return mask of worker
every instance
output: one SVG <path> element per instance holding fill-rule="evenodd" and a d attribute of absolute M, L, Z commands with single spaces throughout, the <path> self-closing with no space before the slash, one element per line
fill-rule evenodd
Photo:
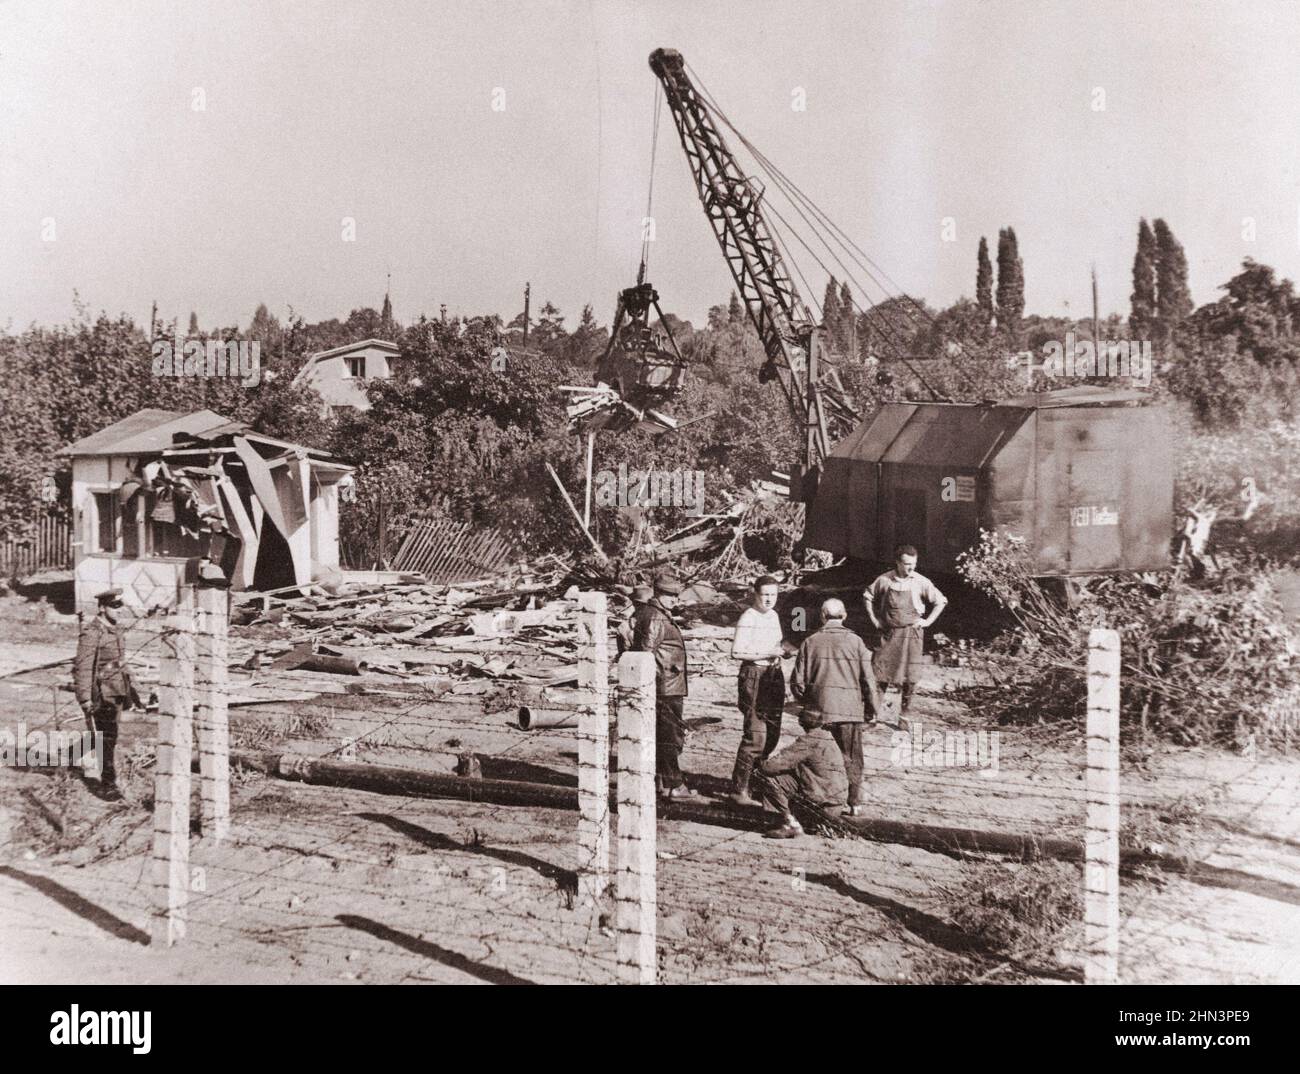
<path fill-rule="evenodd" d="M 845 626 L 847 612 L 844 603 L 837 598 L 829 598 L 822 605 L 820 614 L 823 626 L 804 641 L 798 652 L 790 682 L 792 695 L 805 707 L 817 713 L 843 755 L 848 781 L 846 814 L 858 816 L 861 812 L 861 787 L 864 767 L 862 737 L 864 722 L 875 720 L 880 712 L 880 700 L 872 670 L 871 652 L 859 636 Z"/>
<path fill-rule="evenodd" d="M 670 613 L 684 588 L 681 582 L 670 574 L 661 573 L 653 580 L 653 595 L 633 616 L 633 638 L 630 651 L 653 653 L 656 665 L 656 782 L 661 796 L 672 799 L 697 797 L 697 791 L 686 786 L 680 767 L 680 756 L 685 743 L 684 702 L 688 692 L 687 661 L 683 637 Z"/>
<path fill-rule="evenodd" d="M 99 766 L 99 796 L 111 802 L 123 797 L 116 784 L 115 753 L 121 710 L 139 703 L 126 663 L 124 633 L 119 617 L 123 605 L 121 589 L 111 588 L 96 595 L 97 615 L 81 628 L 73 669 L 74 691 L 96 743 Z"/>
<path fill-rule="evenodd" d="M 617 650 L 619 656 L 629 648 L 632 642 L 634 630 L 634 618 L 636 611 L 650 601 L 653 596 L 653 588 L 648 585 L 640 584 L 633 587 L 629 596 L 630 604 L 623 617 L 615 629 Z"/>
<path fill-rule="evenodd" d="M 774 752 L 779 742 L 785 693 L 785 680 L 781 661 L 789 646 L 783 642 L 780 618 L 775 609 L 779 591 L 778 580 L 770 575 L 762 575 L 753 580 L 751 604 L 743 611 L 736 625 L 733 639 L 732 656 L 741 662 L 738 677 L 738 706 L 743 716 L 742 736 L 733 771 L 732 802 L 741 805 L 758 805 L 749 792 L 754 765 Z"/>
<path fill-rule="evenodd" d="M 813 809 L 828 811 L 844 810 L 850 786 L 843 755 L 832 734 L 823 724 L 822 713 L 810 707 L 801 710 L 798 720 L 805 733 L 788 746 L 761 762 L 760 793 L 763 799 L 782 814 L 783 825 L 764 834 L 768 838 L 793 838 L 803 834 L 803 828 L 792 810 L 792 801 Z"/>
<path fill-rule="evenodd" d="M 863 594 L 867 614 L 873 626 L 882 632 L 882 642 L 874 657 L 874 670 L 877 680 L 885 686 L 898 686 L 901 691 L 900 713 L 907 713 L 920 674 L 925 630 L 935 622 L 948 600 L 930 580 L 916 571 L 918 556 L 915 546 L 904 544 L 896 548 L 894 569 L 877 577 Z"/>

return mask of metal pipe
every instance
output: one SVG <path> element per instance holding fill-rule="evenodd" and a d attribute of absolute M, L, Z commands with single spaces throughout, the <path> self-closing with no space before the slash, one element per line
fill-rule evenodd
<path fill-rule="evenodd" d="M 518 709 L 517 723 L 520 729 L 526 731 L 534 729 L 576 726 L 578 713 L 572 709 L 539 709 L 524 705 Z"/>

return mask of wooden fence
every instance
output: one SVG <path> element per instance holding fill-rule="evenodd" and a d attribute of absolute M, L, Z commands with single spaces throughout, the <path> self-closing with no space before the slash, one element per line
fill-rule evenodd
<path fill-rule="evenodd" d="M 506 565 L 517 557 L 509 541 L 495 530 L 449 519 L 437 519 L 412 524 L 392 564 L 393 570 L 421 572 L 433 583 L 473 580 Z"/>
<path fill-rule="evenodd" d="M 36 520 L 32 533 L 25 537 L 0 537 L 0 578 L 20 578 L 42 570 L 72 569 L 72 528 L 67 519 L 55 514 L 42 513 Z"/>

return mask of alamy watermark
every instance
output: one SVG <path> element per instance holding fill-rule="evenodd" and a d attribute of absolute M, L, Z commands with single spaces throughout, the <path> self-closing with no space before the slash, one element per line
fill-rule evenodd
<path fill-rule="evenodd" d="M 19 723 L 16 733 L 7 728 L 0 728 L 0 765 L 12 767 L 81 767 L 91 774 L 96 774 L 99 758 L 102 754 L 103 732 L 53 730 L 47 733 L 41 730 L 28 731 L 25 723 Z"/>
<path fill-rule="evenodd" d="M 681 507 L 687 515 L 700 516 L 704 509 L 704 490 L 703 471 L 646 471 L 630 470 L 622 462 L 616 471 L 602 470 L 593 475 L 593 492 L 596 505 L 603 507 Z"/>
<path fill-rule="evenodd" d="M 151 1011 L 120 1010 L 116 1011 L 83 1010 L 73 1003 L 67 1011 L 58 1010 L 51 1014 L 49 1040 L 52 1045 L 98 1045 L 131 1046 L 133 1054 L 148 1054 L 151 1049 Z"/>
<path fill-rule="evenodd" d="M 996 731 L 925 731 L 920 722 L 912 722 L 909 730 L 894 731 L 891 735 L 890 764 L 895 767 L 972 767 L 978 769 L 980 775 L 987 776 L 997 773 L 999 769 L 999 745 L 1000 733 Z"/>
<path fill-rule="evenodd" d="M 1023 365 L 1027 385 L 1031 384 L 1035 371 L 1053 378 L 1130 378 L 1137 387 L 1147 387 L 1151 383 L 1153 368 L 1153 349 L 1150 340 L 1107 340 L 1077 339 L 1073 331 L 1066 333 L 1064 341 L 1050 340 L 1042 344 L 1043 360 L 1035 364 L 1033 352 L 1025 351 L 1007 356 L 1007 368 L 1014 369 Z"/>
<path fill-rule="evenodd" d="M 238 377 L 243 387 L 256 387 L 261 381 L 260 340 L 172 340 L 159 339 L 152 343 L 152 371 L 155 376 L 196 377 Z"/>

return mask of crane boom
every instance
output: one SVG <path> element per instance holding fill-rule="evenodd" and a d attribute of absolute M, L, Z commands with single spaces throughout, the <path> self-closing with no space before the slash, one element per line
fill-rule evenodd
<path fill-rule="evenodd" d="M 831 449 L 827 417 L 829 396 L 831 417 L 855 419 L 858 414 L 845 396 L 834 369 L 821 361 L 820 327 L 814 321 L 792 281 L 762 211 L 762 185 L 743 174 L 685 69 L 684 59 L 676 50 L 658 49 L 650 55 L 649 65 L 661 82 L 704 209 L 749 316 L 761 340 L 767 358 L 759 380 L 778 380 L 793 414 L 805 433 L 803 468 L 817 468 Z"/>

